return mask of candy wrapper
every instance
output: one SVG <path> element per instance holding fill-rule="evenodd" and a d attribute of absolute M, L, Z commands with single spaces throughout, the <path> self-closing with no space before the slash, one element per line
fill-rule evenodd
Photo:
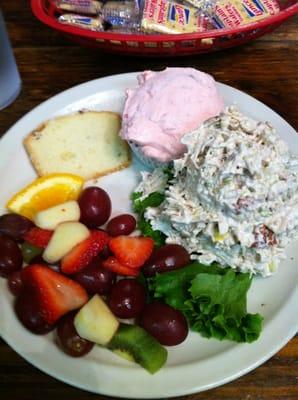
<path fill-rule="evenodd" d="M 202 32 L 207 29 L 208 23 L 205 17 L 201 15 L 196 8 L 178 3 L 173 1 L 163 0 L 145 0 L 144 8 L 141 23 L 141 27 L 144 32 L 156 32 L 172 34 Z"/>
<path fill-rule="evenodd" d="M 99 13 L 102 7 L 102 3 L 100 1 L 92 0 L 55 0 L 55 4 L 58 9 L 69 12 L 73 13 L 77 13 L 87 15 L 95 15 Z"/>
<path fill-rule="evenodd" d="M 217 28 L 235 28 L 239 26 L 255 22 L 271 15 L 277 14 L 280 10 L 279 3 L 275 0 L 204 0 L 185 0 L 197 8 L 198 12 L 202 15 L 208 16 L 211 23 Z"/>
<path fill-rule="evenodd" d="M 74 14 L 64 14 L 59 16 L 58 21 L 61 23 L 78 27 L 94 31 L 102 31 L 106 29 L 109 25 L 101 18 L 103 17 L 98 17 L 94 18 L 86 16 Z"/>
<path fill-rule="evenodd" d="M 185 0 L 183 1 L 187 4 L 193 5 L 192 6 L 201 11 L 201 14 L 204 15 L 212 12 L 218 0 Z"/>
<path fill-rule="evenodd" d="M 136 30 L 140 25 L 140 15 L 141 11 L 140 4 L 136 1 L 107 1 L 103 7 L 101 14 L 103 18 L 115 28 L 128 29 Z"/>
<path fill-rule="evenodd" d="M 202 32 L 216 28 L 234 28 L 263 19 L 271 15 L 277 14 L 280 10 L 277 0 L 183 0 L 129 0 L 108 0 L 103 3 L 96 0 L 54 0 L 57 7 L 62 10 L 72 12 L 68 14 L 63 14 L 57 19 L 62 23 L 71 25 L 95 31 L 102 31 L 110 27 L 114 32 L 135 33 L 141 31 L 145 33 L 156 33 L 173 34 Z M 84 15 L 74 14 L 79 12 Z"/>

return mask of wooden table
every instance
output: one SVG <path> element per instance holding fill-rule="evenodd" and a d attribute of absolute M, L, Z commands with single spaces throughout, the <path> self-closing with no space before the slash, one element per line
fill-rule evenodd
<path fill-rule="evenodd" d="M 43 26 L 31 15 L 28 1 L 1 0 L 1 7 L 6 21 L 23 83 L 22 92 L 16 101 L 8 108 L 0 112 L 0 136 L 22 116 L 43 101 L 64 90 L 83 82 L 112 74 L 151 69 L 161 69 L 167 66 L 191 66 L 210 73 L 218 80 L 249 93 L 272 108 L 297 129 L 298 125 L 298 87 L 297 83 L 298 73 L 298 19 L 293 18 L 271 34 L 244 46 L 212 54 L 166 59 L 131 58 L 105 54 L 91 49 L 79 47 L 69 42 L 58 34 Z M 216 400 L 220 399 L 235 400 L 293 400 L 298 398 L 297 376 L 298 337 L 289 342 L 282 350 L 262 366 L 245 376 L 222 387 L 182 398 L 191 400 Z M 97 396 L 69 386 L 46 375 L 26 362 L 4 343 L 0 339 L 0 391 L 2 399 L 27 400 L 40 398 L 44 400 L 57 398 L 85 400 L 93 398 L 108 399 L 103 396 Z"/>

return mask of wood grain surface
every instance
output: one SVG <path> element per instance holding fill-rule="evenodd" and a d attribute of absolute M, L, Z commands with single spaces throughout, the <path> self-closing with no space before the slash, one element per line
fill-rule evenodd
<path fill-rule="evenodd" d="M 11 106 L 0 112 L 0 136 L 22 116 L 43 101 L 64 90 L 86 81 L 113 74 L 151 69 L 161 69 L 167 66 L 191 66 L 212 74 L 218 80 L 248 93 L 266 104 L 277 112 L 297 129 L 298 125 L 298 17 L 292 18 L 272 33 L 246 45 L 221 52 L 177 58 L 154 58 L 128 57 L 105 54 L 99 51 L 74 45 L 59 34 L 42 25 L 32 16 L 28 0 L 0 0 L 0 7 L 4 15 L 23 83 L 21 94 Z M 209 391 L 178 398 L 185 400 L 291 400 L 298 399 L 298 337 L 291 340 L 285 347 L 262 366 L 233 382 Z M 0 339 L 0 399 L 32 400 L 37 399 L 49 400 L 62 398 L 67 400 L 108 399 L 108 397 L 93 394 L 71 387 L 48 376 L 26 362 Z"/>

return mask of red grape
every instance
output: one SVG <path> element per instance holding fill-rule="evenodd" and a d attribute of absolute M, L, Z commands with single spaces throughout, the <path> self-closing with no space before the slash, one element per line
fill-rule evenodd
<path fill-rule="evenodd" d="M 72 312 L 72 313 L 67 314 L 60 319 L 58 323 L 57 330 L 57 341 L 59 346 L 64 352 L 73 357 L 78 357 L 83 356 L 91 351 L 94 345 L 93 343 L 81 337 L 77 332 L 74 325 L 74 317 L 76 313 Z"/>
<path fill-rule="evenodd" d="M 108 222 L 106 230 L 109 235 L 112 236 L 128 235 L 133 232 L 136 226 L 136 220 L 132 215 L 128 214 L 122 214 L 113 218 Z"/>
<path fill-rule="evenodd" d="M 92 294 L 96 294 L 105 295 L 109 293 L 113 284 L 115 279 L 115 275 L 112 271 L 108 270 L 101 265 L 102 261 L 98 258 L 94 259 L 89 265 L 84 268 L 79 272 L 73 275 L 72 278 L 79 283 L 85 288 L 88 293 Z"/>
<path fill-rule="evenodd" d="M 111 201 L 109 195 L 102 189 L 98 187 L 91 186 L 83 190 L 78 200 L 80 208 L 81 214 L 81 222 L 90 228 L 94 228 L 98 227 L 102 225 L 109 219 L 111 212 Z"/>
<path fill-rule="evenodd" d="M 18 296 L 21 292 L 23 288 L 22 274 L 22 270 L 18 270 L 13 272 L 9 275 L 7 283 L 10 291 L 13 295 Z"/>
<path fill-rule="evenodd" d="M 145 305 L 146 301 L 146 295 L 145 288 L 139 282 L 134 279 L 122 279 L 115 284 L 112 288 L 110 295 L 109 301 L 109 305 L 112 311 L 117 317 L 122 318 L 134 318 L 138 316 L 142 311 Z"/>
<path fill-rule="evenodd" d="M 23 239 L 24 234 L 31 228 L 34 226 L 33 222 L 31 221 L 27 218 L 17 214 L 5 214 L 0 217 L 0 232 L 8 236 L 13 239 L 18 241 Z"/>
<path fill-rule="evenodd" d="M 24 326 L 33 333 L 38 334 L 45 334 L 51 331 L 55 326 L 47 323 L 43 318 L 40 311 L 36 297 L 30 292 L 26 291 L 22 291 L 20 295 L 16 298 L 15 307 L 16 314 L 19 319 Z"/>
<path fill-rule="evenodd" d="M 0 233 L 0 276 L 7 277 L 9 276 L 9 274 L 19 269 L 21 269 L 23 261 L 22 254 L 20 249 L 14 240 L 9 237 L 5 235 Z"/>
<path fill-rule="evenodd" d="M 150 334 L 163 345 L 170 346 L 177 345 L 184 341 L 188 333 L 188 325 L 186 319 L 183 314 L 179 311 L 166 304 L 160 303 L 152 303 L 146 305 L 140 318 L 140 325 Z"/>
<path fill-rule="evenodd" d="M 157 273 L 162 273 L 166 272 L 183 267 L 190 263 L 190 257 L 188 253 L 185 248 L 180 245 L 176 244 L 167 244 L 155 250 L 154 251 L 143 267 L 142 270 L 145 276 L 148 277 L 154 276 Z"/>

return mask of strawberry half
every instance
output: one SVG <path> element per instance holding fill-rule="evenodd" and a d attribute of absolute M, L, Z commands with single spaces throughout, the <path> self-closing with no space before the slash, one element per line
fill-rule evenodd
<path fill-rule="evenodd" d="M 110 240 L 109 245 L 110 248 L 119 262 L 123 265 L 130 268 L 140 268 L 150 256 L 153 250 L 154 244 L 153 238 L 138 236 L 140 237 L 132 237 L 121 235 Z"/>
<path fill-rule="evenodd" d="M 89 237 L 74 247 L 61 261 L 61 269 L 63 273 L 68 274 L 73 274 L 79 271 L 88 265 L 104 248 L 108 244 L 110 239 L 106 232 L 102 231 L 92 231 Z"/>
<path fill-rule="evenodd" d="M 104 260 L 102 264 L 104 268 L 105 268 L 120 275 L 129 276 L 138 276 L 139 272 L 139 269 L 134 268 L 130 268 L 126 266 L 121 264 L 115 257 L 109 257 L 108 259 Z"/>
<path fill-rule="evenodd" d="M 47 230 L 36 227 L 34 227 L 25 233 L 24 238 L 25 241 L 37 247 L 44 248 L 47 246 L 53 234 L 53 230 Z"/>
<path fill-rule="evenodd" d="M 59 318 L 70 311 L 82 307 L 88 300 L 88 295 L 84 288 L 76 282 L 66 277 L 59 273 L 54 271 L 48 267 L 40 264 L 34 264 L 27 267 L 22 270 L 22 278 L 25 289 L 28 289 L 36 297 L 41 315 L 47 323 L 52 324 L 56 322 Z"/>

